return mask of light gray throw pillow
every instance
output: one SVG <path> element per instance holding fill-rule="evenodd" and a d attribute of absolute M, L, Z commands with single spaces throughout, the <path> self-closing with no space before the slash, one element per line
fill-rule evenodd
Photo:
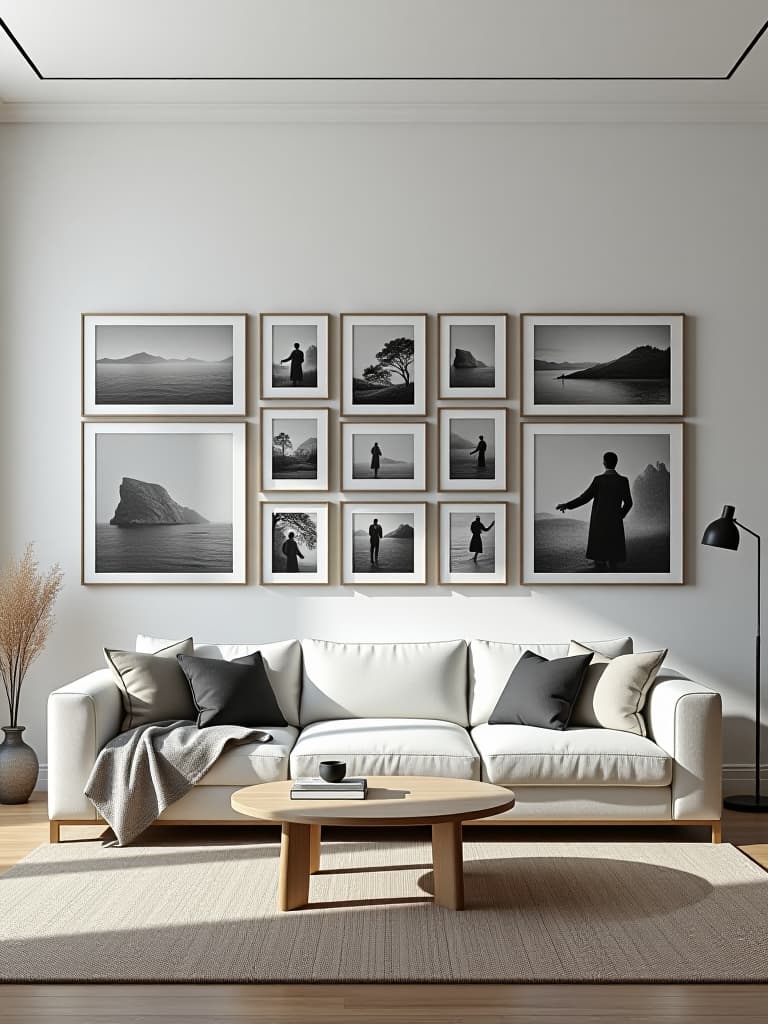
<path fill-rule="evenodd" d="M 104 649 L 105 657 L 121 692 L 125 714 L 122 725 L 122 732 L 143 725 L 166 720 L 195 720 L 197 715 L 188 682 L 177 660 L 178 654 L 193 655 L 194 647 L 192 638 L 188 638 L 152 654 Z"/>
<path fill-rule="evenodd" d="M 645 720 L 641 713 L 649 690 L 668 652 L 664 650 L 621 655 L 611 659 L 596 652 L 586 672 L 579 696 L 575 705 L 570 725 L 608 728 L 643 736 L 647 735 Z M 593 649 L 571 640 L 568 655 L 572 656 L 585 654 Z"/>

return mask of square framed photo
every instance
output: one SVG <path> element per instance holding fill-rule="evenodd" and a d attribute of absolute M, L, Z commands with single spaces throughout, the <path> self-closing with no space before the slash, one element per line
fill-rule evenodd
<path fill-rule="evenodd" d="M 683 416 L 683 367 L 684 315 L 560 315 L 526 314 L 521 319 L 521 410 L 523 416 L 595 417 Z"/>
<path fill-rule="evenodd" d="M 171 423 L 111 422 L 83 424 L 82 584 L 241 584 L 246 582 L 246 424 L 224 423 Z"/>
<path fill-rule="evenodd" d="M 462 502 L 454 503 L 438 502 L 439 532 L 439 584 L 468 585 L 490 585 L 507 583 L 507 520 L 505 503 Z"/>
<path fill-rule="evenodd" d="M 343 502 L 341 506 L 341 580 L 342 584 L 378 585 L 383 584 L 426 584 L 426 503 L 398 503 L 385 501 L 366 503 Z"/>
<path fill-rule="evenodd" d="M 426 314 L 363 315 L 359 314 L 341 314 L 342 361 L 341 406 L 342 415 L 361 416 L 426 416 Z"/>
<path fill-rule="evenodd" d="M 426 491 L 426 424 L 401 422 L 366 422 L 342 422 L 342 490 L 393 491 Z"/>
<path fill-rule="evenodd" d="M 315 490 L 328 491 L 328 409 L 307 410 L 290 408 L 276 409 L 268 408 L 261 411 L 261 436 L 262 448 L 261 471 L 261 491 L 286 490 L 308 491 Z"/>
<path fill-rule="evenodd" d="M 329 314 L 268 314 L 264 313 L 260 315 L 261 366 L 261 396 L 265 399 L 297 399 L 328 398 L 329 362 Z"/>
<path fill-rule="evenodd" d="M 506 468 L 507 454 L 506 433 L 507 413 L 505 409 L 474 409 L 440 408 L 439 413 L 439 490 L 455 490 L 479 491 L 490 490 L 506 491 Z"/>
<path fill-rule="evenodd" d="M 683 425 L 678 423 L 613 423 L 523 423 L 522 550 L 522 584 L 683 584 Z"/>
<path fill-rule="evenodd" d="M 439 397 L 445 399 L 506 399 L 506 374 L 507 316 L 503 314 L 484 315 L 476 314 L 438 314 L 439 354 Z"/>
<path fill-rule="evenodd" d="M 265 585 L 320 585 L 329 583 L 329 507 L 327 503 L 283 503 L 263 502 L 261 506 L 261 582 Z"/>
<path fill-rule="evenodd" d="M 82 413 L 86 416 L 245 416 L 246 410 L 246 314 L 226 315 L 82 314 Z"/>

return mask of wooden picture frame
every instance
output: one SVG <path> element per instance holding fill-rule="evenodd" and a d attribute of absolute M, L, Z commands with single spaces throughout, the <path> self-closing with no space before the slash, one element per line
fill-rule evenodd
<path fill-rule="evenodd" d="M 487 502 L 480 500 L 473 502 L 438 502 L 438 581 L 440 585 L 461 587 L 473 585 L 495 586 L 507 584 L 508 547 L 507 506 L 506 502 Z M 482 528 L 476 530 L 471 526 L 474 519 L 480 520 Z M 493 558 L 493 569 L 489 570 L 487 562 L 489 555 Z M 492 516 L 493 527 L 488 523 Z"/>
<path fill-rule="evenodd" d="M 341 491 L 389 491 L 426 492 L 426 477 L 427 455 L 425 422 L 390 421 L 344 421 L 341 425 Z M 362 452 L 356 450 L 362 446 Z"/>
<path fill-rule="evenodd" d="M 427 502 L 374 501 L 361 502 L 341 501 L 340 543 L 339 548 L 341 563 L 340 580 L 342 585 L 368 586 L 385 585 L 422 585 L 427 583 Z M 375 553 L 368 532 L 375 522 L 381 529 L 382 533 Z"/>
<path fill-rule="evenodd" d="M 439 399 L 499 400 L 507 398 L 507 314 L 438 314 L 439 376 Z"/>
<path fill-rule="evenodd" d="M 298 400 L 325 399 L 329 398 L 330 314 L 289 314 L 261 313 L 259 317 L 259 332 L 261 356 L 260 391 L 262 400 Z"/>
<path fill-rule="evenodd" d="M 346 314 L 341 314 L 341 412 L 342 416 L 387 417 L 417 417 L 426 415 L 426 393 L 427 347 L 426 314 Z M 387 355 L 383 362 L 380 357 L 385 351 Z"/>
<path fill-rule="evenodd" d="M 325 408 L 301 409 L 283 406 L 279 408 L 261 408 L 261 437 L 260 490 L 264 492 L 281 491 L 327 491 L 329 487 L 329 410 Z M 283 438 L 282 452 L 278 452 L 277 437 Z"/>
<path fill-rule="evenodd" d="M 329 554 L 330 550 L 329 507 L 328 502 L 287 502 L 269 501 L 259 503 L 261 548 L 260 561 L 260 581 L 262 585 L 283 585 L 320 586 L 329 584 Z M 285 545 L 291 541 L 296 545 L 293 550 L 285 550 Z M 282 531 L 282 541 L 276 535 L 276 528 Z M 276 557 L 282 560 L 276 568 Z M 282 524 L 275 517 L 283 517 Z"/>
<path fill-rule="evenodd" d="M 439 491 L 507 491 L 507 408 L 441 407 L 438 411 L 438 447 Z M 487 448 L 480 452 L 483 443 Z"/>

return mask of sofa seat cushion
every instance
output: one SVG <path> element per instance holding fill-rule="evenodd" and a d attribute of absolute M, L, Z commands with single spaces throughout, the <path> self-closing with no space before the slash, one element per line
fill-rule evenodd
<path fill-rule="evenodd" d="M 335 759 L 346 761 L 348 774 L 356 776 L 389 775 L 417 775 L 480 780 L 480 758 L 465 729 L 449 722 L 425 719 L 365 718 L 353 720 L 332 720 L 315 723 L 303 729 L 290 757 L 291 777 L 318 775 L 320 760 Z"/>
<path fill-rule="evenodd" d="M 289 777 L 289 756 L 298 736 L 298 729 L 292 726 L 274 727 L 263 727 L 273 738 L 271 743 L 247 743 L 231 748 L 224 753 L 198 783 L 199 786 L 218 786 L 241 787 L 269 782 L 284 781 Z"/>
<path fill-rule="evenodd" d="M 483 724 L 472 729 L 471 737 L 480 754 L 482 762 L 482 779 L 490 783 L 513 786 L 543 785 L 562 786 L 628 786 L 661 787 L 670 785 L 672 777 L 672 759 L 650 739 L 621 731 L 596 728 L 572 728 L 562 731 L 527 726 Z"/>

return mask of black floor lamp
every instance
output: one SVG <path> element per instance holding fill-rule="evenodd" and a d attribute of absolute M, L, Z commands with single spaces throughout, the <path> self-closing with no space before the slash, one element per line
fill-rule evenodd
<path fill-rule="evenodd" d="M 702 544 L 732 550 L 738 550 L 741 529 L 757 539 L 757 600 L 756 604 L 757 620 L 755 647 L 755 787 L 754 794 L 738 795 L 725 798 L 724 807 L 739 811 L 768 812 L 768 797 L 761 796 L 761 669 L 760 646 L 761 594 L 761 536 L 735 519 L 735 506 L 725 505 L 721 517 L 709 524 L 704 532 Z"/>

